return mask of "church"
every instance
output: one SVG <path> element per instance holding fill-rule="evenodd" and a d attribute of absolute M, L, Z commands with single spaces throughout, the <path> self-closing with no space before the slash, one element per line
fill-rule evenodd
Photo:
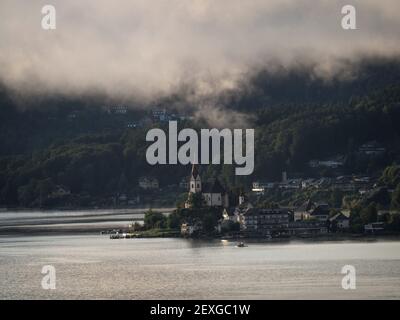
<path fill-rule="evenodd" d="M 199 169 L 197 164 L 192 164 L 192 170 L 189 182 L 189 196 L 191 193 L 196 194 L 202 194 L 204 201 L 204 205 L 210 207 L 221 207 L 225 208 L 229 207 L 229 197 L 228 193 L 221 184 L 217 178 L 210 183 L 203 183 L 199 173 Z M 188 200 L 185 203 L 185 208 L 190 208 L 190 204 Z"/>

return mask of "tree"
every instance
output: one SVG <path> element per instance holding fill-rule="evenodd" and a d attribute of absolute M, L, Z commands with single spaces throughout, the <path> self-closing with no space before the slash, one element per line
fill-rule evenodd
<path fill-rule="evenodd" d="M 344 196 L 342 191 L 338 189 L 335 188 L 332 192 L 331 194 L 330 201 L 332 206 L 335 207 L 341 207 L 342 205 L 343 196 Z"/>
<path fill-rule="evenodd" d="M 201 193 L 192 193 L 192 191 L 189 195 L 188 202 L 191 208 L 199 208 L 203 207 L 204 203 L 204 201 L 203 197 Z"/>
<path fill-rule="evenodd" d="M 391 208 L 397 210 L 399 210 L 400 208 L 400 183 L 399 183 L 396 188 L 392 195 L 391 204 Z"/>
<path fill-rule="evenodd" d="M 352 232 L 354 232 L 358 233 L 363 231 L 363 222 L 360 216 L 360 211 L 362 210 L 358 207 L 355 207 L 350 210 L 350 227 Z"/>
<path fill-rule="evenodd" d="M 400 166 L 398 165 L 393 165 L 385 168 L 381 177 L 379 181 L 382 184 L 392 188 L 399 184 L 400 182 Z"/>
<path fill-rule="evenodd" d="M 389 226 L 390 229 L 394 231 L 400 231 L 400 214 L 393 214 L 390 219 Z"/>
<path fill-rule="evenodd" d="M 166 217 L 162 213 L 153 211 L 150 209 L 145 213 L 144 220 L 144 226 L 146 229 L 159 228 L 165 228 L 166 224 Z"/>
<path fill-rule="evenodd" d="M 18 199 L 20 204 L 26 207 L 30 206 L 35 199 L 36 199 L 35 188 L 35 183 L 32 179 L 29 184 L 22 186 L 18 188 Z"/>
<path fill-rule="evenodd" d="M 179 214 L 177 210 L 174 210 L 167 218 L 167 227 L 171 229 L 177 229 L 179 228 L 181 223 L 181 219 Z"/>
<path fill-rule="evenodd" d="M 206 215 L 205 215 L 202 220 L 203 226 L 203 230 L 207 233 L 211 233 L 213 232 L 216 225 L 216 221 L 215 217 L 211 214 L 210 213 Z"/>
<path fill-rule="evenodd" d="M 234 222 L 230 220 L 226 220 L 222 222 L 221 229 L 222 232 L 236 232 L 240 231 L 240 224 L 238 222 Z"/>
<path fill-rule="evenodd" d="M 137 221 L 133 223 L 131 228 L 133 232 L 134 231 L 138 231 L 142 230 L 143 226 L 139 223 Z"/>
<path fill-rule="evenodd" d="M 128 188 L 128 181 L 124 173 L 121 173 L 118 183 L 118 185 L 117 187 L 120 192 L 127 192 Z"/>
<path fill-rule="evenodd" d="M 360 213 L 360 216 L 363 223 L 366 224 L 374 222 L 378 221 L 377 220 L 378 214 L 376 204 L 374 203 L 370 203 L 367 207 L 362 209 Z"/>

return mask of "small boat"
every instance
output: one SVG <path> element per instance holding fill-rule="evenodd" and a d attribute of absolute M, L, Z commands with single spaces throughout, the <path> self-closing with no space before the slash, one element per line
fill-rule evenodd
<path fill-rule="evenodd" d="M 243 243 L 245 242 L 239 242 L 236 247 L 242 248 L 240 247 L 245 247 L 247 246 Z"/>

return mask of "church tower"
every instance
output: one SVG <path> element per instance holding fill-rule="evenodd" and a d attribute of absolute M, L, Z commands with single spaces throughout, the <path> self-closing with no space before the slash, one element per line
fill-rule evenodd
<path fill-rule="evenodd" d="M 198 166 L 197 164 L 193 164 L 192 166 L 192 170 L 190 179 L 189 184 L 189 192 L 194 193 L 200 193 L 202 190 L 202 184 L 201 179 L 199 173 Z"/>
<path fill-rule="evenodd" d="M 242 189 L 239 196 L 239 206 L 244 204 L 245 202 L 245 195 Z"/>

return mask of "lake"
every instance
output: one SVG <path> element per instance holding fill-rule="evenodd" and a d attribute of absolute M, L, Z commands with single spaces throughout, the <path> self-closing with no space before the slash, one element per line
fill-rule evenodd
<path fill-rule="evenodd" d="M 199 241 L 180 239 L 137 239 L 111 240 L 106 236 L 95 235 L 59 236 L 0 237 L 0 299 L 7 299 L 357 299 L 400 299 L 400 241 L 352 242 L 330 242 L 248 243 L 248 247 L 238 249 L 233 242 L 217 240 L 211 241 Z M 341 286 L 342 277 L 341 268 L 348 263 L 356 268 L 356 290 L 344 290 Z M 43 265 L 53 265 L 56 269 L 56 290 L 41 289 L 42 270 Z"/>
<path fill-rule="evenodd" d="M 123 227 L 133 220 L 143 219 L 143 209 L 67 211 L 45 212 L 0 212 L 0 299 L 400 299 L 400 241 L 391 240 L 361 241 L 294 241 L 265 243 L 246 241 L 248 247 L 237 249 L 235 241 L 155 238 L 151 239 L 127 239 L 111 240 L 97 232 L 100 228 Z M 47 264 L 56 268 L 56 290 L 45 290 L 41 288 L 42 268 Z M 341 285 L 343 275 L 341 270 L 344 265 L 353 265 L 356 269 L 356 290 L 344 290 Z M 159 209 L 168 213 L 169 209 Z"/>

